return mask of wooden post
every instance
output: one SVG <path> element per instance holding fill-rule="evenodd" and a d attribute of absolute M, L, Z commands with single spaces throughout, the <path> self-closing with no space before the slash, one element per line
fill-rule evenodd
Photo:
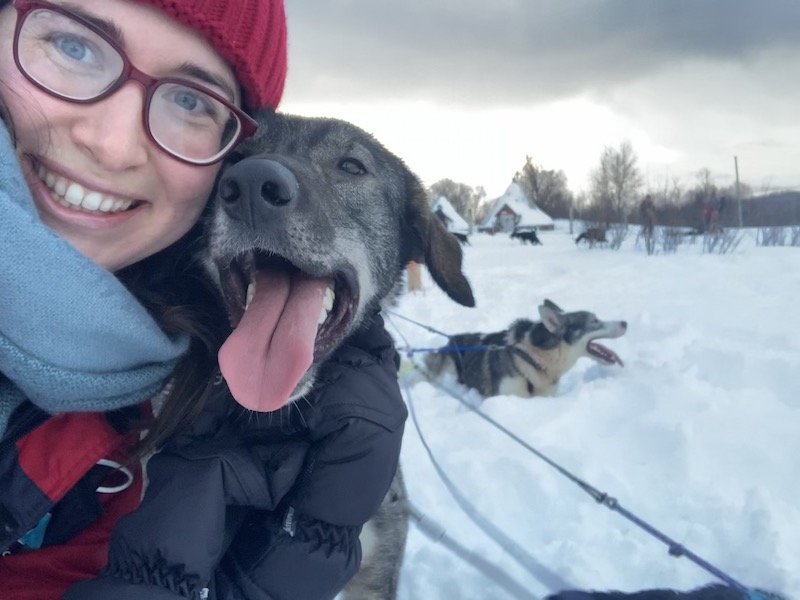
<path fill-rule="evenodd" d="M 422 290 L 421 274 L 420 269 L 420 264 L 413 261 L 410 261 L 407 265 L 407 283 L 408 291 L 414 293 Z"/>
<path fill-rule="evenodd" d="M 571 237 L 573 234 L 574 212 L 574 207 L 572 203 L 570 203 L 569 210 L 569 233 Z"/>
<path fill-rule="evenodd" d="M 743 228 L 743 215 L 741 194 L 740 187 L 739 175 L 738 162 L 738 157 L 734 155 L 734 160 L 736 181 L 735 192 L 736 192 L 738 208 L 738 214 L 739 228 Z"/>

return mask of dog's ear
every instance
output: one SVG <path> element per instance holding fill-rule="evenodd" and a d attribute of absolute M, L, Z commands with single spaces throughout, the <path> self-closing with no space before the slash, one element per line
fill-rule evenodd
<path fill-rule="evenodd" d="M 424 256 L 426 265 L 434 280 L 447 294 L 451 298 L 460 304 L 470 307 L 475 307 L 475 302 L 471 286 L 462 272 L 462 248 L 456 237 L 449 233 L 439 219 L 434 216 L 428 219 L 428 230 Z"/>
<path fill-rule="evenodd" d="M 549 299 L 545 299 L 544 302 L 544 306 L 546 306 L 559 313 L 563 313 L 565 311 Z"/>
<path fill-rule="evenodd" d="M 562 317 L 562 311 L 553 303 L 546 299 L 543 304 L 538 307 L 539 312 L 542 322 L 547 330 L 554 335 L 560 335 L 564 333 L 565 327 Z"/>
<path fill-rule="evenodd" d="M 451 299 L 464 306 L 475 307 L 475 302 L 471 286 L 462 271 L 462 248 L 456 237 L 449 233 L 441 222 L 430 209 L 424 189 L 418 179 L 409 172 L 406 183 L 409 194 L 406 208 L 407 212 L 406 217 L 409 228 L 406 241 L 407 251 L 403 258 L 406 263 L 410 260 L 425 264 L 434 281 Z"/>

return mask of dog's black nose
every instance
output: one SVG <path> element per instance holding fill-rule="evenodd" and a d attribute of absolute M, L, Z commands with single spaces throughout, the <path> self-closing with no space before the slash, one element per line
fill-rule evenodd
<path fill-rule="evenodd" d="M 241 190 L 237 182 L 231 178 L 224 178 L 220 181 L 219 188 L 219 195 L 222 200 L 227 203 L 235 203 L 241 198 Z"/>
<path fill-rule="evenodd" d="M 279 162 L 264 158 L 252 157 L 243 160 L 228 168 L 220 180 L 218 190 L 226 211 L 234 217 L 248 216 L 259 212 L 260 207 L 266 204 L 272 207 L 284 207 L 292 203 L 298 195 L 299 185 L 297 179 L 291 171 Z"/>

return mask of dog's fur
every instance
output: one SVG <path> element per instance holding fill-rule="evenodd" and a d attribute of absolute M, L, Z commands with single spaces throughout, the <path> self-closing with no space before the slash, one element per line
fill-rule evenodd
<path fill-rule="evenodd" d="M 542 243 L 538 237 L 536 230 L 515 230 L 510 234 L 510 238 L 515 239 L 519 239 L 523 243 L 529 243 L 533 245 L 542 245 Z"/>
<path fill-rule="evenodd" d="M 336 300 L 332 310 L 333 326 L 322 325 L 317 334 L 317 348 L 313 364 L 296 388 L 291 399 L 298 399 L 312 389 L 318 366 L 380 304 L 389 301 L 397 289 L 405 265 L 410 261 L 426 264 L 435 282 L 456 302 L 473 307 L 472 289 L 461 271 L 462 254 L 460 245 L 430 210 L 422 183 L 403 163 L 363 130 L 341 120 L 297 117 L 266 111 L 258 116 L 259 134 L 242 145 L 232 163 L 223 169 L 218 184 L 220 196 L 209 223 L 206 266 L 224 296 L 234 324 L 244 309 L 246 280 L 252 267 L 267 261 L 335 281 Z M 362 536 L 364 551 L 362 569 L 346 589 L 344 598 L 361 600 L 394 599 L 406 539 L 407 517 L 405 488 L 399 471 L 377 515 L 366 525 Z"/>
<path fill-rule="evenodd" d="M 576 238 L 575 243 L 578 244 L 583 241 L 592 246 L 597 243 L 607 243 L 606 232 L 606 228 L 596 227 L 592 227 L 587 229 Z"/>
<path fill-rule="evenodd" d="M 402 475 L 402 471 L 398 469 L 389 491 L 381 504 L 377 513 L 364 527 L 360 536 L 363 556 L 362 567 L 357 574 L 348 584 L 338 600 L 394 600 L 396 596 L 408 532 L 409 518 L 409 506 L 407 494 Z"/>
<path fill-rule="evenodd" d="M 515 320 L 508 329 L 493 333 L 466 333 L 452 336 L 439 352 L 428 355 L 425 364 L 433 376 L 441 376 L 448 373 L 456 376 L 459 382 L 476 390 L 485 397 L 497 395 L 515 395 L 525 397 L 550 394 L 554 391 L 559 378 L 571 368 L 580 357 L 589 357 L 603 364 L 621 363 L 617 355 L 594 340 L 619 337 L 625 333 L 627 326 L 624 321 L 601 322 L 593 313 L 583 311 L 567 313 L 548 299 L 539 308 L 541 323 L 523 319 Z"/>

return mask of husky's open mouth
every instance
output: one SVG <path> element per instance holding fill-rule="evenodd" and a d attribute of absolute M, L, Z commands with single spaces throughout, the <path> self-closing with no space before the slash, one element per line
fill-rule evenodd
<path fill-rule="evenodd" d="M 257 294 L 270 294 L 275 290 L 259 289 L 258 283 L 261 279 L 262 286 L 276 277 L 284 277 L 290 282 L 303 279 L 314 282 L 318 287 L 324 284 L 323 301 L 317 316 L 317 330 L 315 338 L 314 353 L 315 358 L 323 356 L 341 340 L 354 316 L 358 302 L 357 284 L 353 275 L 343 270 L 326 276 L 317 276 L 304 272 L 288 260 L 278 255 L 258 250 L 250 250 L 229 261 L 218 261 L 217 266 L 220 276 L 220 283 L 231 325 L 235 330 Z M 313 306 L 306 306 L 304 310 L 313 311 Z"/>
<path fill-rule="evenodd" d="M 287 403 L 310 367 L 325 357 L 348 334 L 358 306 L 359 290 L 355 274 L 346 269 L 325 273 L 303 269 L 281 256 L 253 248 L 232 258 L 215 260 L 220 286 L 233 331 L 220 350 L 219 357 L 220 367 L 231 391 L 240 404 L 257 411 L 277 410 Z"/>
<path fill-rule="evenodd" d="M 620 366 L 624 366 L 623 362 L 619 356 L 610 349 L 594 340 L 590 340 L 586 346 L 586 351 L 590 356 L 590 357 L 603 364 L 609 366 L 615 364 L 619 364 Z"/>

